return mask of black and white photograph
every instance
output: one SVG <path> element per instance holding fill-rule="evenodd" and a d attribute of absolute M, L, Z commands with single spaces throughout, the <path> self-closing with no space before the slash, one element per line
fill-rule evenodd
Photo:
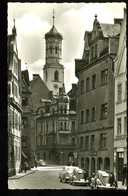
<path fill-rule="evenodd" d="M 71 190 L 127 190 L 127 103 L 126 50 L 126 24 L 127 12 L 126 3 L 122 2 L 87 3 L 83 2 L 75 3 L 33 3 L 7 2 L 7 76 L 8 122 L 8 190 L 21 190 L 25 189 L 34 190 L 62 190 L 66 189 Z"/>

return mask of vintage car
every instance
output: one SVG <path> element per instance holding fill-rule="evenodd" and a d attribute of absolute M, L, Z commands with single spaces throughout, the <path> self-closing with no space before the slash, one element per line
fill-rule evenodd
<path fill-rule="evenodd" d="M 110 173 L 108 173 L 105 171 L 98 170 L 96 175 L 92 177 L 94 178 L 91 179 L 91 189 L 106 189 L 104 190 L 109 189 L 115 189 L 117 188 L 117 184 L 113 181 L 113 184 L 110 178 L 113 176 L 110 176 Z"/>
<path fill-rule="evenodd" d="M 85 174 L 84 176 L 85 172 L 85 171 L 81 169 L 77 168 L 79 169 L 74 169 L 71 176 L 70 177 L 70 182 L 69 180 L 70 184 L 71 184 L 75 186 L 76 185 L 81 185 L 88 186 L 88 181 L 89 180 L 85 179 Z"/>
<path fill-rule="evenodd" d="M 62 181 L 66 182 L 70 180 L 70 176 L 72 175 L 74 169 L 78 169 L 80 167 L 72 166 L 67 166 L 63 167 L 63 168 L 59 173 L 59 178 L 60 182 L 64 182 Z"/>
<path fill-rule="evenodd" d="M 47 166 L 46 162 L 43 161 L 45 160 L 39 159 L 37 162 L 37 166 L 41 167 L 42 166 Z"/>

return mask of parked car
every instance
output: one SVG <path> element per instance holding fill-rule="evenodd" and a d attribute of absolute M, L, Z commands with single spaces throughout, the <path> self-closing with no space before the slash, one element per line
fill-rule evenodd
<path fill-rule="evenodd" d="M 47 164 L 41 159 L 40 158 L 37 162 L 37 166 L 47 166 Z"/>
<path fill-rule="evenodd" d="M 85 172 L 85 171 L 81 169 L 74 169 L 72 175 L 70 177 L 70 184 L 75 185 L 81 185 L 88 186 L 89 184 L 88 180 L 86 179 L 85 178 L 85 174 L 84 176 Z"/>
<path fill-rule="evenodd" d="M 106 189 L 104 190 L 109 189 L 116 189 L 117 187 L 118 186 L 114 183 L 110 183 L 110 174 L 105 171 L 98 170 L 96 175 L 91 178 L 91 189 Z"/>
<path fill-rule="evenodd" d="M 71 173 L 72 174 L 74 169 L 78 169 L 80 167 L 72 166 L 67 166 L 63 167 L 64 168 L 60 171 L 59 175 L 59 179 L 61 183 L 63 181 L 66 182 L 70 180 Z"/>

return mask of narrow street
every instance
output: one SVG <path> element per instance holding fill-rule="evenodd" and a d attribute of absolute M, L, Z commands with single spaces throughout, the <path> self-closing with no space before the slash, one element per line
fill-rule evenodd
<path fill-rule="evenodd" d="M 58 166 L 60 167 L 38 167 L 38 171 L 37 171 L 33 173 L 22 177 L 23 178 L 15 179 L 9 179 L 8 182 L 8 189 L 43 189 L 90 189 L 89 187 L 81 186 L 73 186 L 68 183 L 64 183 L 60 182 L 58 176 L 59 176 L 59 172 L 62 168 L 62 166 Z"/>

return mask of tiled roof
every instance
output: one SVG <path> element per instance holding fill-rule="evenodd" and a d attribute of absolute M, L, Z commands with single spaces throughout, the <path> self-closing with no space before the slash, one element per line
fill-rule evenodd
<path fill-rule="evenodd" d="M 119 34 L 120 32 L 120 24 L 108 24 L 100 23 L 100 24 L 103 34 L 104 37 L 113 36 L 115 36 Z"/>
<path fill-rule="evenodd" d="M 36 107 L 39 107 L 41 99 L 50 99 L 50 92 L 43 80 L 42 80 L 40 76 L 39 77 L 34 79 L 31 81 L 30 82 L 30 83 L 32 94 L 31 96 L 32 100 L 35 110 L 38 108 Z"/>

